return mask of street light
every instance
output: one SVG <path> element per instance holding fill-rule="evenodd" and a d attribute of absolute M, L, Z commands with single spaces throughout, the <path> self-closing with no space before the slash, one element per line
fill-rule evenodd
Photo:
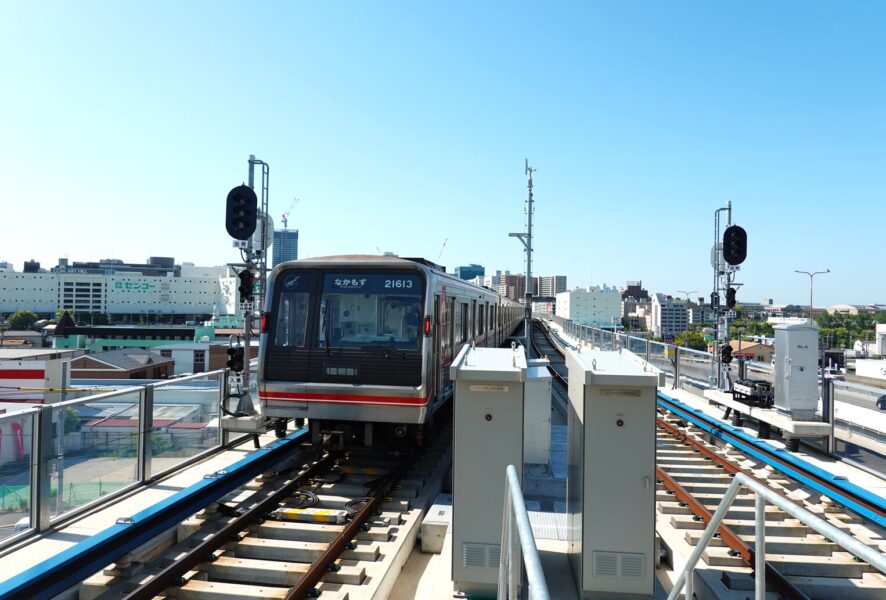
<path fill-rule="evenodd" d="M 828 268 L 824 271 L 812 272 L 797 270 L 795 270 L 796 273 L 809 275 L 810 281 L 810 291 L 809 314 L 808 320 L 811 325 L 813 322 L 813 280 L 815 275 L 822 274 L 826 274 L 831 272 Z"/>

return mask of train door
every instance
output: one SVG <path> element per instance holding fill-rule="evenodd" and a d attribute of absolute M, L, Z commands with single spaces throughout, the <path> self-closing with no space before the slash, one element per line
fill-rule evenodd
<path fill-rule="evenodd" d="M 315 305 L 317 277 L 314 271 L 293 271 L 282 273 L 274 287 L 274 297 L 270 317 L 270 327 L 264 369 L 264 377 L 266 381 L 284 381 L 303 382 L 309 380 L 310 362 L 310 339 L 314 332 L 314 325 L 317 319 L 317 309 Z"/>
<path fill-rule="evenodd" d="M 432 382 L 430 391 L 434 397 L 434 402 L 436 402 L 441 398 L 440 391 L 442 383 L 441 379 L 442 359 L 441 338 L 442 330 L 441 307 L 441 296 L 438 294 L 434 296 L 433 317 L 433 321 L 434 325 L 433 330 L 430 365 L 434 365 L 434 368 L 430 369 Z"/>

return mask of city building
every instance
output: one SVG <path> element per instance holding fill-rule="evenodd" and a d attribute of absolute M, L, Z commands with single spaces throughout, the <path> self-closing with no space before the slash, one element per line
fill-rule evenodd
<path fill-rule="evenodd" d="M 534 316 L 538 316 L 550 319 L 556 314 L 555 310 L 556 304 L 556 297 L 552 296 L 540 296 L 532 299 L 531 309 Z"/>
<path fill-rule="evenodd" d="M 698 304 L 689 303 L 687 304 L 688 316 L 688 322 L 691 324 L 712 324 L 716 321 L 715 313 L 712 307 L 699 302 Z"/>
<path fill-rule="evenodd" d="M 687 304 L 682 301 L 676 301 L 670 296 L 660 293 L 654 293 L 651 300 L 649 329 L 655 337 L 661 338 L 667 341 L 672 341 L 675 334 L 688 330 L 688 313 Z"/>
<path fill-rule="evenodd" d="M 580 288 L 556 294 L 556 315 L 579 324 L 601 327 L 621 326 L 621 296 L 617 289 L 605 285 Z"/>
<path fill-rule="evenodd" d="M 173 374 L 173 359 L 160 356 L 139 348 L 127 348 L 116 350 L 92 353 L 72 359 L 70 366 L 72 379 L 165 379 Z"/>
<path fill-rule="evenodd" d="M 210 342 L 215 340 L 215 330 L 211 327 L 199 326 L 195 327 L 167 326 L 76 326 L 68 314 L 64 314 L 55 328 L 53 339 L 54 348 L 63 349 L 84 349 L 95 352 L 131 348 L 147 349 L 172 343 L 193 342 Z"/>
<path fill-rule="evenodd" d="M 76 261 L 70 264 L 68 258 L 60 258 L 57 266 L 49 270 L 54 273 L 70 273 L 104 275 L 111 275 L 128 273 L 146 276 L 168 276 L 177 277 L 181 276 L 181 265 L 176 265 L 173 257 L 150 257 L 146 263 L 126 263 L 118 259 L 102 259 L 98 261 Z"/>
<path fill-rule="evenodd" d="M 59 265 L 47 272 L 28 272 L 0 271 L 0 315 L 6 315 L 20 309 L 30 310 L 45 318 L 55 318 L 58 310 L 68 310 L 77 314 L 105 315 L 117 321 L 142 322 L 183 322 L 208 319 L 212 314 L 239 314 L 237 278 L 228 267 L 197 267 L 190 263 L 174 264 L 174 259 L 153 257 L 145 264 L 132 264 L 112 259 L 103 260 L 96 263 L 76 262 L 70 265 L 66 259 L 60 259 Z"/>
<path fill-rule="evenodd" d="M 272 260 L 272 266 L 276 266 L 282 262 L 292 261 L 298 259 L 298 246 L 299 232 L 297 229 L 293 230 L 284 229 L 282 230 L 274 230 L 273 235 Z"/>
<path fill-rule="evenodd" d="M 648 291 L 642 288 L 642 281 L 627 281 L 626 286 L 621 293 L 622 300 L 633 299 L 638 303 L 642 303 L 642 301 L 649 301 L 650 297 Z"/>
<path fill-rule="evenodd" d="M 25 261 L 23 267 L 23 273 L 36 273 L 40 272 L 40 263 L 37 261 L 31 260 L 29 261 Z"/>
<path fill-rule="evenodd" d="M 499 283 L 497 287 L 497 292 L 501 295 L 521 302 L 525 302 L 525 275 L 514 275 L 507 272 L 499 277 Z M 532 279 L 534 287 L 532 291 L 532 296 L 537 296 L 537 278 Z"/>
<path fill-rule="evenodd" d="M 483 277 L 485 274 L 485 269 L 482 265 L 472 263 L 472 264 L 465 266 L 457 266 L 455 269 L 455 275 L 461 279 L 466 280 L 470 280 L 479 277 Z"/>
<path fill-rule="evenodd" d="M 558 275 L 554 276 L 546 276 L 538 278 L 538 295 L 545 297 L 555 296 L 560 293 L 567 291 L 567 277 L 564 275 Z"/>
<path fill-rule="evenodd" d="M 859 315 L 860 314 L 873 314 L 879 312 L 886 312 L 886 305 L 880 304 L 860 305 L 839 304 L 826 308 L 827 313 L 832 315 L 837 314 Z M 815 309 L 815 313 L 821 312 L 819 309 Z"/>

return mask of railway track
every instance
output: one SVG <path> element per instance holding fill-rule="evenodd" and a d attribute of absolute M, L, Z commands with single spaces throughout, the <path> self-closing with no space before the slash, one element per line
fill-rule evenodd
<path fill-rule="evenodd" d="M 224 600 L 258 598 L 386 598 L 415 542 L 423 512 L 438 492 L 451 460 L 451 430 L 441 432 L 434 441 L 415 455 L 356 449 L 345 452 L 323 451 L 310 447 L 178 525 L 172 534 L 144 544 L 139 550 L 83 582 L 80 591 L 80 599 L 119 599 L 176 598 L 180 600 Z"/>
<path fill-rule="evenodd" d="M 742 472 L 753 477 L 775 491 L 881 552 L 886 552 L 886 530 L 876 523 L 850 511 L 827 495 L 823 495 L 803 481 L 787 476 L 765 459 L 745 453 L 661 406 L 657 418 L 657 460 L 656 523 L 668 559 L 676 569 L 679 556 L 688 557 L 721 500 L 735 473 Z M 778 597 L 802 599 L 870 600 L 886 598 L 886 576 L 861 561 L 774 506 L 768 506 L 765 517 L 767 588 Z M 706 568 L 696 570 L 695 597 L 744 599 L 753 596 L 754 534 L 754 494 L 745 490 L 734 503 L 716 537 L 701 556 Z M 569 375 L 557 372 L 555 383 L 565 390 Z M 537 347 L 562 352 L 551 338 L 546 338 L 547 347 L 539 343 Z M 545 328 L 539 324 L 538 333 L 545 334 Z"/>

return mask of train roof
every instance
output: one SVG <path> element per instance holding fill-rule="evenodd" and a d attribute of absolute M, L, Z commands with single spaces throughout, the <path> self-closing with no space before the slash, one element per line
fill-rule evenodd
<path fill-rule="evenodd" d="M 367 255 L 355 254 L 353 255 L 333 255 L 329 256 L 300 259 L 295 262 L 302 263 L 329 264 L 338 263 L 359 263 L 382 264 L 394 264 L 417 263 L 435 270 L 445 273 L 446 268 L 423 258 L 402 257 L 386 255 Z"/>

